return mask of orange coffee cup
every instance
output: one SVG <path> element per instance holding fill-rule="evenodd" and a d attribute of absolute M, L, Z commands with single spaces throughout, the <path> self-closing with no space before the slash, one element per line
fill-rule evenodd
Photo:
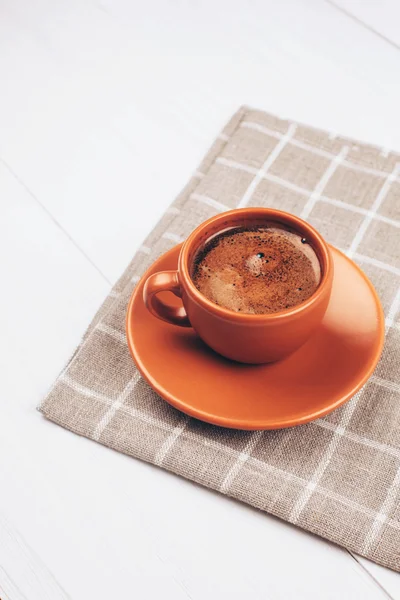
<path fill-rule="evenodd" d="M 321 322 L 327 309 L 332 287 L 333 275 L 333 263 L 328 245 L 317 231 L 302 219 L 288 213 L 272 209 L 254 207 L 234 210 L 222 213 L 206 221 L 194 230 L 182 245 L 179 258 L 177 271 L 164 271 L 149 276 L 144 286 L 143 295 L 146 306 L 153 315 L 174 325 L 193 328 L 204 342 L 219 354 L 239 362 L 255 364 L 273 362 L 288 356 L 304 344 Z M 215 304 L 198 291 L 191 278 L 191 270 L 197 251 L 208 238 L 228 228 L 254 226 L 258 221 L 261 225 L 273 221 L 294 229 L 311 244 L 319 259 L 321 268 L 321 281 L 314 294 L 302 303 L 280 312 L 267 314 L 244 314 L 235 312 Z M 165 291 L 170 291 L 182 299 L 183 307 L 171 306 L 161 300 L 156 294 Z"/>

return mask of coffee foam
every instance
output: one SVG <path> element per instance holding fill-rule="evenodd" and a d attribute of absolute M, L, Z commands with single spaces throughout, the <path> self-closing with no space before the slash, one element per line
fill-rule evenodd
<path fill-rule="evenodd" d="M 278 312 L 300 304 L 314 293 L 320 283 L 321 269 L 317 255 L 311 246 L 297 233 L 271 223 L 271 226 L 232 229 L 215 236 L 206 244 L 196 257 L 193 272 L 193 281 L 200 292 L 213 302 L 230 310 L 250 314 L 262 314 Z"/>

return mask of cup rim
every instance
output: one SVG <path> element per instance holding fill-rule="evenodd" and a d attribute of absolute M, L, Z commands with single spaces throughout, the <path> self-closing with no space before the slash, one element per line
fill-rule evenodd
<path fill-rule="evenodd" d="M 331 283 L 333 275 L 333 264 L 328 245 L 318 231 L 311 225 L 299 217 L 290 213 L 273 208 L 253 207 L 246 207 L 223 212 L 206 220 L 195 229 L 184 242 L 180 253 L 178 271 L 181 281 L 187 288 L 193 300 L 209 311 L 227 320 L 250 325 L 259 323 L 276 322 L 296 316 L 315 305 L 325 293 L 327 287 Z M 257 314 L 239 313 L 215 304 L 200 292 L 193 283 L 190 273 L 189 256 L 192 250 L 202 233 L 211 225 L 226 222 L 229 218 L 238 215 L 247 215 L 251 217 L 261 217 L 268 221 L 274 220 L 298 229 L 307 231 L 318 245 L 319 258 L 323 265 L 323 275 L 318 287 L 312 295 L 301 303 L 290 308 L 274 313 Z"/>

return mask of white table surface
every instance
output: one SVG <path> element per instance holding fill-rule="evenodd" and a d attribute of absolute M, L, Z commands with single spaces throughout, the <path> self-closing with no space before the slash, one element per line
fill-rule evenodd
<path fill-rule="evenodd" d="M 400 151 L 400 8 L 398 0 L 206 0 L 202 2 L 178 0 L 0 0 L 0 249 L 2 276 L 0 303 L 0 363 L 2 392 L 0 402 L 0 596 L 2 600 L 223 599 L 400 599 L 400 576 L 272 517 L 66 431 L 47 421 L 34 409 L 73 350 L 93 314 L 150 229 L 182 187 L 222 125 L 241 104 L 247 104 Z"/>

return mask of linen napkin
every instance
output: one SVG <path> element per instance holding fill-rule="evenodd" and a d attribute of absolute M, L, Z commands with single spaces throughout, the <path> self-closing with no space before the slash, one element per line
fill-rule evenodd
<path fill-rule="evenodd" d="M 400 570 L 400 181 L 400 155 L 244 107 L 237 112 L 214 142 L 196 172 L 150 234 L 93 319 L 76 352 L 39 408 L 45 417 L 81 435 L 125 453 L 157 465 L 284 519 L 390 568 Z M 125 337 L 126 305 L 139 278 L 155 259 L 186 236 L 203 221 L 221 211 L 245 205 L 274 207 L 297 214 L 315 226 L 328 241 L 347 253 L 366 273 L 378 291 L 386 316 L 386 341 L 382 358 L 372 378 L 352 400 L 328 416 L 306 425 L 285 430 L 250 432 L 223 429 L 187 417 L 163 401 L 140 376 L 130 356 Z"/>

